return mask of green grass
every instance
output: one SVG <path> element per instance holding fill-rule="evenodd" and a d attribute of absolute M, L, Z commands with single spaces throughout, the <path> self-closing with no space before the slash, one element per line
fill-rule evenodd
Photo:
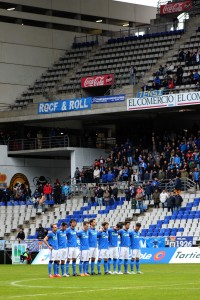
<path fill-rule="evenodd" d="M 82 277 L 57 278 L 49 279 L 47 276 L 47 266 L 15 265 L 0 265 L 0 299 L 27 299 L 54 300 L 67 299 L 86 300 L 90 299 L 99 300 L 132 300 L 147 300 L 195 300 L 200 299 L 200 270 L 198 264 L 184 265 L 162 265 L 142 265 L 141 268 L 144 273 L 143 275 L 118 275 Z"/>

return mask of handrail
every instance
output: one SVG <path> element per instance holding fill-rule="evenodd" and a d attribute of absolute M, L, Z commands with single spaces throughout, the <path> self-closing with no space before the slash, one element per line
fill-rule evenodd
<path fill-rule="evenodd" d="M 71 147 L 94 148 L 109 149 L 115 145 L 116 144 L 116 140 L 117 139 L 113 138 L 104 139 L 98 138 L 95 140 L 96 141 L 91 143 L 83 141 L 80 136 L 72 136 L 72 138 L 65 134 L 66 135 L 54 136 L 44 137 L 40 136 L 36 138 L 24 139 L 12 139 L 8 141 L 8 150 L 9 152 L 16 151 L 39 150 L 58 148 Z"/>

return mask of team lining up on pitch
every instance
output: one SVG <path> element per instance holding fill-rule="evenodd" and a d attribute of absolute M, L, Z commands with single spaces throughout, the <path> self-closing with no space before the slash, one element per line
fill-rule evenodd
<path fill-rule="evenodd" d="M 83 222 L 83 229 L 77 232 L 75 228 L 77 224 L 75 220 L 70 220 L 70 227 L 67 229 L 67 223 L 63 222 L 59 231 L 56 224 L 52 224 L 51 228 L 44 240 L 50 251 L 50 259 L 48 265 L 48 272 L 49 278 L 61 277 L 60 270 L 63 277 L 70 277 L 69 273 L 70 261 L 72 261 L 72 276 L 80 276 L 101 275 L 101 263 L 104 259 L 104 275 L 117 274 L 143 274 L 140 270 L 140 246 L 139 241 L 141 224 L 137 222 L 133 230 L 130 229 L 130 222 L 126 221 L 123 228 L 121 224 L 118 223 L 115 227 L 109 229 L 109 222 L 103 222 L 100 230 L 96 230 L 96 220 L 91 218 L 90 222 L 86 221 Z M 80 251 L 79 274 L 76 271 L 76 262 L 78 254 L 77 247 L 77 239 L 80 238 Z M 131 249 L 130 272 L 128 271 L 129 261 L 129 250 Z M 97 273 L 95 273 L 95 261 L 98 257 L 97 264 Z M 89 274 L 89 262 L 91 260 L 91 271 Z M 124 272 L 121 271 L 122 263 L 124 266 Z M 120 237 L 120 244 L 118 248 L 118 237 Z M 134 272 L 134 265 L 136 265 L 136 272 Z M 54 275 L 52 275 L 52 266 L 54 270 Z M 111 265 L 113 265 L 113 273 L 111 270 Z"/>

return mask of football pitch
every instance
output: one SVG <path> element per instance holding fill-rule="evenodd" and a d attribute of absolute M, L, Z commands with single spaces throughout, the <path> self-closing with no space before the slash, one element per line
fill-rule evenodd
<path fill-rule="evenodd" d="M 200 299 L 200 264 L 173 264 L 174 265 L 142 265 L 141 270 L 145 273 L 140 275 L 107 275 L 84 277 L 54 278 L 49 279 L 47 275 L 47 266 L 15 265 L 0 265 L 0 300 L 13 299 L 35 299 L 53 300 L 68 299 L 85 300 L 89 299 L 102 300 L 112 299 L 117 300 L 127 300 L 131 299 L 140 300 L 180 300 L 195 300 Z"/>

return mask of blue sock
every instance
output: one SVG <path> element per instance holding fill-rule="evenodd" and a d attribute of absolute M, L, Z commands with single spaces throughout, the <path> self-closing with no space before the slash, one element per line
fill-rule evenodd
<path fill-rule="evenodd" d="M 108 272 L 108 261 L 104 261 L 104 271 L 105 273 Z"/>
<path fill-rule="evenodd" d="M 108 271 L 110 271 L 111 263 L 111 259 L 109 257 L 108 264 Z"/>
<path fill-rule="evenodd" d="M 57 262 L 54 261 L 54 275 L 57 274 Z"/>
<path fill-rule="evenodd" d="M 116 272 L 117 263 L 117 259 L 113 259 L 113 271 Z"/>
<path fill-rule="evenodd" d="M 130 268 L 133 273 L 134 270 L 134 261 L 132 259 L 130 262 Z"/>
<path fill-rule="evenodd" d="M 101 265 L 101 261 L 98 261 L 97 264 L 97 269 L 99 274 L 101 271 L 101 267 L 100 269 Z"/>
<path fill-rule="evenodd" d="M 86 273 L 87 266 L 86 265 L 86 261 L 84 261 L 83 264 L 83 273 L 86 274 L 87 272 Z"/>
<path fill-rule="evenodd" d="M 59 265 L 61 264 L 57 263 L 57 274 L 61 273 L 60 272 L 59 268 L 61 266 Z"/>
<path fill-rule="evenodd" d="M 90 272 L 89 271 L 89 261 L 86 261 L 86 273 Z"/>
<path fill-rule="evenodd" d="M 66 274 L 69 274 L 69 262 L 67 260 L 66 265 Z"/>
<path fill-rule="evenodd" d="M 81 260 L 79 263 L 79 273 L 82 274 L 83 272 L 83 262 Z"/>
<path fill-rule="evenodd" d="M 64 274 L 64 264 L 61 264 L 61 272 L 63 276 Z"/>
<path fill-rule="evenodd" d="M 49 261 L 48 266 L 48 274 L 51 275 L 52 271 L 52 261 Z"/>
<path fill-rule="evenodd" d="M 140 262 L 138 261 L 136 261 L 136 271 L 138 272 L 140 269 Z"/>
<path fill-rule="evenodd" d="M 123 260 L 121 259 L 119 259 L 118 266 L 118 272 L 121 272 L 121 268 Z"/>
<path fill-rule="evenodd" d="M 93 261 L 91 261 L 91 273 L 94 273 L 95 262 Z"/>
<path fill-rule="evenodd" d="M 128 271 L 128 260 L 126 258 L 124 261 L 124 272 L 127 273 Z"/>
<path fill-rule="evenodd" d="M 73 261 L 72 264 L 72 266 L 73 274 L 77 273 L 76 272 L 76 262 Z"/>

